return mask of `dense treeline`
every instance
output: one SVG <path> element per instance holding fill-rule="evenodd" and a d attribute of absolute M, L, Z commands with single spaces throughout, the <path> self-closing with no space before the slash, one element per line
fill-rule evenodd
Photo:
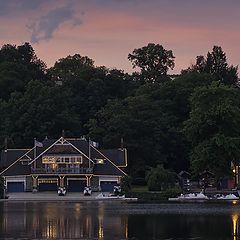
<path fill-rule="evenodd" d="M 89 136 L 100 143 L 101 147 L 111 148 L 120 147 L 121 137 L 129 151 L 129 173 L 134 177 L 144 177 L 147 167 L 155 167 L 160 164 L 176 172 L 190 169 L 194 174 L 207 169 L 212 171 L 219 177 L 229 174 L 231 162 L 237 164 L 240 158 L 240 95 L 238 85 L 237 67 L 229 65 L 225 54 L 219 46 L 215 46 L 206 56 L 197 56 L 195 64 L 184 70 L 177 76 L 168 76 L 168 70 L 174 68 L 174 56 L 172 51 L 164 49 L 160 44 L 149 44 L 132 52 L 127 58 L 140 70 L 132 74 L 128 74 L 121 70 L 95 66 L 93 60 L 88 57 L 77 54 L 58 60 L 52 68 L 48 69 L 44 63 L 37 57 L 31 45 L 27 43 L 20 46 L 3 45 L 0 52 L 0 143 L 3 149 L 7 139 L 8 147 L 23 147 L 32 146 L 34 136 L 40 140 L 47 136 L 51 138 L 59 137 L 63 128 L 66 136 L 77 137 L 84 135 Z"/>

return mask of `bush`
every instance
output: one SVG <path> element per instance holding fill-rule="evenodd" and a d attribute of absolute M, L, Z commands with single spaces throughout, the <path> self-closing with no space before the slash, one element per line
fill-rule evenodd
<path fill-rule="evenodd" d="M 149 190 L 150 191 L 160 191 L 168 189 L 174 187 L 175 183 L 175 176 L 176 174 L 166 169 L 164 169 L 163 165 L 159 165 L 155 168 L 151 168 L 151 169 L 148 173 L 146 178 Z"/>
<path fill-rule="evenodd" d="M 121 178 L 121 189 L 123 193 L 126 193 L 130 191 L 131 189 L 131 184 L 132 180 L 131 177 L 127 176 L 125 176 Z"/>
<path fill-rule="evenodd" d="M 174 187 L 166 189 L 163 193 L 162 191 L 163 196 L 167 199 L 171 197 L 176 197 L 181 194 L 182 191 L 180 187 L 178 186 L 174 186 Z"/>
<path fill-rule="evenodd" d="M 158 192 L 128 192 L 126 195 L 126 197 L 138 198 L 138 201 L 143 202 L 153 201 L 154 202 L 162 201 L 166 201 L 169 199 L 167 198 L 176 197 L 181 193 L 181 189 L 178 187 L 172 187 L 174 188 L 170 188 L 164 191 Z"/>

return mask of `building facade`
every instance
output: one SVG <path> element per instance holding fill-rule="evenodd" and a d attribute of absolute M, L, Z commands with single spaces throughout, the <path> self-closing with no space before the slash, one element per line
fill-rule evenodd
<path fill-rule="evenodd" d="M 0 174 L 4 179 L 6 190 L 8 192 L 41 191 L 56 191 L 60 187 L 65 187 L 68 192 L 82 192 L 85 186 L 91 186 L 94 191 L 100 190 L 106 192 L 111 192 L 116 184 L 120 183 L 121 178 L 127 174 L 124 171 L 127 165 L 127 150 L 124 148 L 105 150 L 101 150 L 95 147 L 92 141 L 88 141 L 84 138 L 72 139 L 62 137 L 56 140 L 45 139 L 42 143 L 37 142 L 33 148 L 29 149 L 7 149 L 2 151 L 1 160 L 1 166 L 2 170 Z"/>

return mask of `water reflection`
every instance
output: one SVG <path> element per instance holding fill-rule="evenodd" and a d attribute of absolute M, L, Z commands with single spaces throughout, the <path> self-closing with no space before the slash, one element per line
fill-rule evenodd
<path fill-rule="evenodd" d="M 233 232 L 232 230 L 233 234 L 233 240 L 238 240 L 240 239 L 239 232 L 239 215 L 237 213 L 233 213 L 235 214 L 232 214 L 232 218 Z"/>
<path fill-rule="evenodd" d="M 100 240 L 111 239 L 123 239 L 128 240 L 133 239 L 137 240 L 154 239 L 190 239 L 194 238 L 208 240 L 240 240 L 239 231 L 240 207 L 238 204 L 234 205 L 223 205 L 173 204 L 132 204 L 110 203 L 97 202 L 71 203 L 67 202 L 53 203 L 21 203 L 5 202 L 0 204 L 0 239 L 12 238 L 45 239 L 96 239 Z"/>
<path fill-rule="evenodd" d="M 101 203 L 90 204 L 86 203 L 57 203 L 59 204 L 51 203 L 5 203 L 0 205 L 2 209 L 0 209 L 1 213 L 4 213 L 1 220 L 0 237 L 18 237 L 22 238 L 27 237 L 33 238 L 54 239 L 97 239 L 102 240 L 107 238 L 114 239 L 125 239 L 126 235 L 122 230 L 127 228 L 126 224 L 127 222 L 126 216 L 122 215 L 112 215 L 112 213 L 108 213 L 105 208 L 105 204 Z"/>

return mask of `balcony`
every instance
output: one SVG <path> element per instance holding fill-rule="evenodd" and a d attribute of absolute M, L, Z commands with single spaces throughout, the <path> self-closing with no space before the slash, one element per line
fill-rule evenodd
<path fill-rule="evenodd" d="M 85 168 L 81 167 L 77 168 L 73 167 L 65 168 L 61 167 L 59 168 L 54 168 L 56 169 L 48 168 L 31 168 L 31 173 L 34 174 L 86 174 L 93 173 L 93 168 Z"/>

